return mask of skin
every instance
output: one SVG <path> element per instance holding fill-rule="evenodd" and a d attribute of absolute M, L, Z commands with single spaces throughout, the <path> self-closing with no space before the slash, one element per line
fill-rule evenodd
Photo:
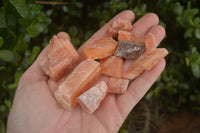
<path fill-rule="evenodd" d="M 56 88 L 56 84 L 50 80 L 48 78 L 42 70 L 39 64 L 38 58 L 44 54 L 48 49 L 48 45 L 41 53 L 35 62 L 31 66 L 23 75 L 20 80 L 14 99 L 10 114 L 9 115 L 7 126 L 7 133 L 53 133 L 57 132 L 62 133 L 72 133 L 70 132 L 79 133 L 116 133 L 119 129 L 123 123 L 127 116 L 133 108 L 141 99 L 156 80 L 163 70 L 165 66 L 165 59 L 162 60 L 150 70 L 144 72 L 131 83 L 126 94 L 124 95 L 120 95 L 117 99 L 115 94 L 108 94 L 97 111 L 90 115 L 86 112 L 78 105 L 71 111 L 65 110 L 58 105 L 55 100 L 53 93 Z M 158 45 L 165 35 L 165 31 L 163 27 L 157 25 L 160 19 L 154 13 L 149 13 L 144 16 L 137 21 L 133 25 L 133 30 L 139 33 L 147 34 L 151 33 L 155 36 L 157 45 Z M 119 18 L 133 22 L 135 17 L 132 11 L 127 10 L 122 12 L 117 15 L 104 26 L 99 30 L 84 44 L 80 47 L 78 51 L 81 56 L 82 54 L 82 50 L 85 44 L 90 43 L 104 36 L 112 21 Z"/>

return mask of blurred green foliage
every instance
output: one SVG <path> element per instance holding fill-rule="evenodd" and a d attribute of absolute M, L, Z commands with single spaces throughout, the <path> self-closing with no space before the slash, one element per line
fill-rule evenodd
<path fill-rule="evenodd" d="M 196 0 L 150 0 L 108 0 L 110 1 L 100 0 L 95 1 L 89 0 L 84 0 L 80 1 L 74 0 L 68 0 L 68 5 L 49 5 L 35 4 L 35 0 L 2 0 L 0 3 L 0 84 L 0 132 L 5 132 L 6 123 L 8 114 L 11 107 L 16 88 L 19 80 L 24 71 L 32 64 L 43 47 L 45 47 L 52 36 L 60 31 L 65 31 L 69 33 L 72 42 L 77 48 L 93 34 L 97 30 L 112 18 L 116 14 L 123 10 L 129 9 L 134 11 L 137 19 L 149 12 L 155 12 L 160 18 L 160 24 L 166 28 L 166 35 L 165 40 L 161 43 L 161 47 L 166 47 L 170 53 L 167 57 L 167 65 L 165 70 L 162 75 L 146 96 L 146 99 L 158 98 L 164 102 L 167 109 L 172 112 L 177 111 L 180 106 L 187 105 L 197 111 L 200 111 L 200 90 L 198 85 L 200 78 L 200 11 L 199 13 L 200 3 Z M 119 133 L 128 133 L 128 130 L 122 129 Z"/>

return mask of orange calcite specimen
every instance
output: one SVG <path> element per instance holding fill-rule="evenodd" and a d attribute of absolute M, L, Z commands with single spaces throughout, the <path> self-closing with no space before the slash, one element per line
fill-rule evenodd
<path fill-rule="evenodd" d="M 156 48 L 156 43 L 155 38 L 153 34 L 148 34 L 145 39 L 144 42 L 146 46 L 146 51 L 149 51 L 155 48 Z"/>
<path fill-rule="evenodd" d="M 71 110 L 77 103 L 77 97 L 83 93 L 84 87 L 91 81 L 101 72 L 100 69 L 100 64 L 97 62 L 90 59 L 89 59 L 82 61 L 64 81 L 60 84 L 58 88 L 55 92 L 55 94 L 54 94 L 57 101 L 62 107 L 68 110 Z"/>
<path fill-rule="evenodd" d="M 145 43 L 145 39 L 147 39 L 147 42 L 153 35 L 151 34 L 147 35 L 150 36 L 148 35 L 152 36 L 149 38 L 150 37 L 146 38 L 147 37 L 143 34 L 142 34 L 132 31 L 132 32 L 121 30 L 120 32 L 119 30 L 118 40 L 128 41 L 131 42 L 143 44 Z"/>
<path fill-rule="evenodd" d="M 100 64 L 102 73 L 106 75 L 112 76 L 117 78 L 121 78 L 122 77 L 123 63 L 123 59 L 121 57 L 111 56 L 110 57 L 103 59 L 100 60 Z"/>
<path fill-rule="evenodd" d="M 135 61 L 131 64 L 130 68 L 125 70 L 124 72 L 123 70 L 123 76 L 121 77 L 128 79 L 132 79 L 136 77 L 141 74 L 144 70 L 149 70 L 155 65 L 163 58 L 168 54 L 168 51 L 164 48 L 158 48 L 151 50 L 146 56 L 146 54 L 141 56 Z"/>
<path fill-rule="evenodd" d="M 90 114 L 92 114 L 100 105 L 101 101 L 105 98 L 107 91 L 108 88 L 105 82 L 103 81 L 102 81 L 85 92 L 78 97 L 79 104 Z"/>
<path fill-rule="evenodd" d="M 95 59 L 100 59 L 105 58 L 112 55 L 115 51 L 117 46 L 117 42 L 110 37 L 104 37 L 100 39 L 95 41 L 94 42 L 87 45 L 83 48 L 83 53 L 86 58 Z"/>
<path fill-rule="evenodd" d="M 131 41 L 131 33 L 127 31 L 121 30 L 120 32 L 119 30 L 118 40 L 129 41 Z"/>
<path fill-rule="evenodd" d="M 117 37 L 118 36 L 118 32 L 121 30 L 131 31 L 132 27 L 132 26 L 131 22 L 127 21 L 127 20 L 118 19 L 114 21 L 113 22 L 110 27 L 109 29 L 108 29 L 106 34 L 109 36 L 113 37 Z"/>
<path fill-rule="evenodd" d="M 59 52 L 58 53 L 60 56 L 60 58 L 68 58 L 70 63 L 73 65 L 71 66 L 75 66 L 74 67 L 80 63 L 81 59 L 81 58 L 72 44 L 68 39 L 61 39 L 63 38 L 59 39 L 58 37 L 54 36 L 53 39 L 53 45 L 51 49 L 49 51 L 50 55 L 52 51 L 53 55 L 55 52 Z"/>
<path fill-rule="evenodd" d="M 72 71 L 75 66 L 80 63 L 81 59 L 80 57 L 71 43 L 67 38 L 65 39 L 60 39 L 56 36 L 54 36 L 51 41 L 51 47 L 48 52 L 49 64 L 49 68 L 52 74 L 51 77 L 56 81 L 60 80 L 61 78 L 67 74 Z"/>
<path fill-rule="evenodd" d="M 145 69 L 138 64 L 134 62 L 136 62 L 135 60 L 127 70 L 123 70 L 122 78 L 123 77 L 125 79 L 133 79 L 140 75 Z"/>
<path fill-rule="evenodd" d="M 51 76 L 50 74 L 51 78 L 55 81 L 58 81 L 63 77 L 72 71 L 74 67 L 73 67 L 67 58 L 63 60 L 59 60 L 58 58 L 57 62 L 53 62 L 56 60 L 50 60 L 49 65 L 50 63 L 49 68 L 50 72 L 51 70 Z"/>
<path fill-rule="evenodd" d="M 111 77 L 108 84 L 108 91 L 106 92 L 111 93 L 116 93 L 125 94 L 127 90 L 129 82 L 129 80 L 125 79 L 111 78 L 113 77 Z"/>
<path fill-rule="evenodd" d="M 163 58 L 168 54 L 168 51 L 164 48 L 157 48 L 155 49 L 154 49 L 151 51 L 150 52 L 147 56 L 143 57 L 140 57 L 142 58 L 138 60 L 139 63 L 137 64 L 141 64 L 142 67 L 146 69 L 144 70 L 149 70 L 155 65 Z"/>

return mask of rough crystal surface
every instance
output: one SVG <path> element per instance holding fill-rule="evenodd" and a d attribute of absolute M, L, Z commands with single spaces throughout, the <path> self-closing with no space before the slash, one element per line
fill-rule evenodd
<path fill-rule="evenodd" d="M 121 41 L 118 41 L 118 46 L 116 51 L 114 55 L 117 56 L 122 57 L 128 59 L 136 59 L 142 55 L 145 50 L 145 48 L 146 48 L 144 44 L 130 42 L 128 41 L 119 40 Z"/>
<path fill-rule="evenodd" d="M 103 81 L 99 83 L 88 90 L 84 93 L 79 96 L 78 99 L 81 106 L 90 114 L 92 114 L 100 105 L 101 101 L 105 98 L 106 94 L 108 88 L 105 82 Z"/>

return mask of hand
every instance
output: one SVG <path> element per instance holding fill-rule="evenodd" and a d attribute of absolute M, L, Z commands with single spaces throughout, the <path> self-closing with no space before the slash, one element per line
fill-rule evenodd
<path fill-rule="evenodd" d="M 10 114 L 8 119 L 7 130 L 8 133 L 76 133 L 116 133 L 119 129 L 127 116 L 132 109 L 139 101 L 153 84 L 163 70 L 165 66 L 165 59 L 162 60 L 155 66 L 150 70 L 144 72 L 131 83 L 126 94 L 124 95 L 120 95 L 117 99 L 115 94 L 108 94 L 98 110 L 94 114 L 90 115 L 82 109 L 79 105 L 75 107 L 72 111 L 65 110 L 58 105 L 53 95 L 54 90 L 55 92 L 55 87 L 48 78 L 42 70 L 39 64 L 38 58 L 27 71 L 23 75 L 20 80 L 15 96 Z M 148 13 L 136 22 L 133 26 L 133 30 L 134 30 L 140 33 L 147 34 L 152 33 L 155 37 L 158 45 L 165 35 L 165 31 L 163 27 L 157 25 L 159 21 L 158 16 L 152 13 Z M 85 44 L 92 42 L 104 36 L 106 32 L 113 20 L 118 19 L 122 19 L 127 20 L 131 22 L 134 20 L 134 13 L 131 11 L 123 11 L 111 20 L 91 37 Z M 81 56 L 82 54 L 82 50 L 84 45 L 82 45 L 78 51 Z M 48 45 L 42 52 L 40 56 L 46 52 L 48 48 Z"/>

